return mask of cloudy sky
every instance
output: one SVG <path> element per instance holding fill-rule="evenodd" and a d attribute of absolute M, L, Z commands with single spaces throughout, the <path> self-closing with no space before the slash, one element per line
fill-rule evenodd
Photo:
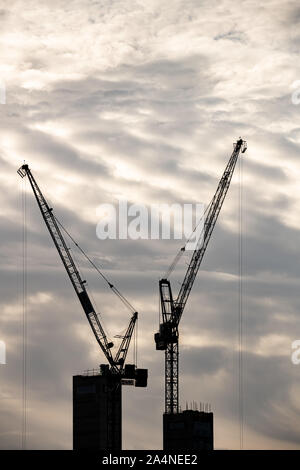
<path fill-rule="evenodd" d="M 7 450 L 21 448 L 23 339 L 22 332 L 22 191 L 27 190 L 28 259 L 27 382 L 27 449 L 69 449 L 72 444 L 72 375 L 97 366 L 103 358 L 44 225 L 31 192 L 15 172 L 25 159 L 62 222 L 140 312 L 138 364 L 149 369 L 148 389 L 123 388 L 123 448 L 128 449 L 158 449 L 162 447 L 163 378 L 164 354 L 154 349 L 153 334 L 158 328 L 158 282 L 181 245 L 180 241 L 115 240 L 99 241 L 96 236 L 99 205 L 124 199 L 139 204 L 209 202 L 232 151 L 232 143 L 241 135 L 249 144 L 241 166 L 237 166 L 233 181 L 181 322 L 181 404 L 194 401 L 210 402 L 215 415 L 215 448 L 239 449 L 238 370 L 239 268 L 239 190 L 241 179 L 243 190 L 243 231 L 244 397 L 244 448 L 300 449 L 300 366 L 291 364 L 291 342 L 300 338 L 299 289 L 300 264 L 299 247 L 300 108 L 292 98 L 300 78 L 300 8 L 297 1 L 217 0 L 142 0 L 0 1 L 1 36 L 0 79 L 6 87 L 6 104 L 1 104 L 0 193 L 1 240 L 1 292 L 0 339 L 6 342 L 8 364 L 0 366 L 0 447 Z M 123 331 L 130 316 L 95 273 L 74 252 L 111 336 Z M 175 291 L 189 259 L 185 258 L 173 278 Z"/>

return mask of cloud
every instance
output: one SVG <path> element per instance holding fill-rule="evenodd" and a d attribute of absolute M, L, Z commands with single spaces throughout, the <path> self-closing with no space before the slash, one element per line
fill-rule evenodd
<path fill-rule="evenodd" d="M 124 448 L 161 448 L 162 442 L 163 382 L 164 355 L 154 349 L 153 334 L 158 328 L 158 304 L 157 283 L 182 243 L 177 241 L 117 240 L 100 241 L 96 238 L 97 208 L 102 203 L 116 203 L 122 197 L 135 204 L 209 202 L 232 151 L 232 144 L 240 135 L 248 141 L 248 150 L 237 169 L 183 316 L 181 328 L 181 404 L 192 400 L 210 402 L 215 413 L 216 448 L 238 448 L 238 405 L 239 237 L 239 187 L 243 186 L 243 285 L 245 448 L 299 448 L 298 368 L 290 363 L 290 343 L 299 337 L 299 190 L 299 107 L 291 104 L 292 83 L 299 78 L 299 9 L 293 0 L 282 3 L 273 0 L 257 8 L 256 2 L 244 0 L 238 9 L 232 0 L 214 1 L 134 2 L 52 2 L 48 5 L 29 0 L 25 10 L 19 0 L 0 11 L 3 20 L 0 77 L 6 83 L 7 103 L 1 106 L 0 198 L 1 243 L 1 310 L 0 337 L 7 345 L 7 366 L 1 366 L 0 448 L 18 449 L 21 443 L 22 389 L 22 183 L 15 170 L 26 160 L 59 219 L 139 311 L 139 367 L 149 367 L 149 386 L 145 391 L 124 387 Z M 71 376 L 98 365 L 103 359 L 42 220 L 27 181 L 28 281 L 27 352 L 28 448 L 71 448 Z M 72 246 L 72 251 L 88 281 L 110 337 L 121 332 L 131 316 Z M 186 269 L 187 254 L 173 277 L 174 294 Z"/>

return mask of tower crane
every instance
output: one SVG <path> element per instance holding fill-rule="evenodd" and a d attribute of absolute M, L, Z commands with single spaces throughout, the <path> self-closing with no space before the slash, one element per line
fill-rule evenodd
<path fill-rule="evenodd" d="M 24 163 L 17 172 L 22 178 L 27 177 L 29 181 L 42 216 L 67 273 L 80 302 L 95 337 L 108 363 L 100 366 L 102 373 L 111 376 L 111 383 L 113 387 L 118 387 L 122 384 L 131 385 L 138 387 L 146 387 L 148 373 L 147 369 L 140 369 L 132 364 L 125 364 L 127 355 L 134 330 L 137 322 L 138 314 L 122 294 L 109 282 L 109 285 L 132 311 L 132 315 L 127 329 L 124 335 L 121 336 L 122 341 L 115 355 L 112 354 L 113 342 L 109 341 L 102 325 L 88 294 L 85 285 L 86 281 L 82 279 L 73 258 L 60 229 L 60 224 L 54 214 L 53 209 L 49 205 L 37 183 L 28 165 Z M 110 428 L 108 432 L 108 448 L 115 448 L 114 437 L 114 404 L 113 399 L 109 405 L 110 411 L 110 419 L 108 419 L 108 424 Z"/>
<path fill-rule="evenodd" d="M 206 210 L 202 235 L 193 253 L 182 283 L 177 297 L 174 299 L 170 281 L 167 277 L 159 280 L 159 291 L 162 322 L 160 323 L 159 330 L 154 336 L 156 346 L 156 350 L 165 350 L 165 414 L 173 414 L 178 413 L 179 409 L 179 324 L 185 307 L 206 250 L 229 187 L 239 154 L 245 152 L 247 148 L 246 142 L 240 138 L 234 144 L 234 148 L 232 154 L 221 178 L 214 196 Z M 173 270 L 180 256 L 177 256 L 170 269 Z M 185 247 L 180 250 L 179 254 L 185 251 Z"/>

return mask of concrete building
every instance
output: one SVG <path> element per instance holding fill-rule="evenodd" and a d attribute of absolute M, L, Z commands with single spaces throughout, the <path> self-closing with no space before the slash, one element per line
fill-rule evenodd
<path fill-rule="evenodd" d="M 121 418 L 122 412 L 122 391 L 121 381 L 107 373 L 108 368 L 102 368 L 102 371 L 98 371 L 84 375 L 73 376 L 73 449 L 78 450 L 88 449 L 95 450 L 121 450 L 122 440 L 122 422 Z"/>
<path fill-rule="evenodd" d="M 168 451 L 189 450 L 213 450 L 213 413 L 209 412 L 193 410 L 186 410 L 182 412 L 174 414 L 163 414 L 163 448 Z"/>

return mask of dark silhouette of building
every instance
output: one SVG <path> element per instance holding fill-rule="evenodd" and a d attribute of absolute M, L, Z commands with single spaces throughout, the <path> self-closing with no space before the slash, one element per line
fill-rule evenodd
<path fill-rule="evenodd" d="M 186 410 L 182 412 L 173 414 L 163 414 L 163 448 L 168 451 L 175 450 L 213 450 L 213 413 L 209 412 L 193 410 Z"/>
<path fill-rule="evenodd" d="M 102 374 L 97 371 L 95 375 L 78 375 L 73 377 L 73 449 L 78 450 L 90 449 L 91 450 L 121 450 L 122 440 L 122 422 L 121 418 L 122 412 L 121 399 L 122 395 L 121 392 L 122 388 L 120 380 L 110 374 Z"/>

